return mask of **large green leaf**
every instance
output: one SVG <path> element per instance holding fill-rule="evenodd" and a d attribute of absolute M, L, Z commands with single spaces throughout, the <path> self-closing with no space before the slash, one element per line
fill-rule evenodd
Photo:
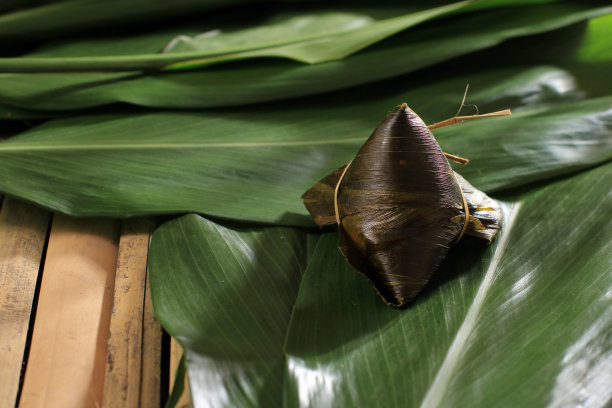
<path fill-rule="evenodd" d="M 37 119 L 41 119 L 59 117 L 66 116 L 67 112 L 57 111 L 54 112 L 50 111 L 41 111 L 25 109 L 13 106 L 0 103 L 0 119 L 5 120 L 16 120 Z"/>
<path fill-rule="evenodd" d="M 15 41 L 25 39 L 46 38 L 105 27 L 116 29 L 119 23 L 133 24 L 138 22 L 150 20 L 154 21 L 173 16 L 178 16 L 247 2 L 248 0 L 176 0 L 171 2 L 164 0 L 68 0 L 66 1 L 55 1 L 51 4 L 46 4 L 28 9 L 14 11 L 0 16 L 0 38 Z M 19 0 L 10 0 L 15 3 Z"/>
<path fill-rule="evenodd" d="M 612 364 L 611 221 L 612 95 L 608 0 L 479 0 L 464 6 L 456 0 L 408 1 L 392 9 L 385 3 L 343 2 L 332 12 L 323 2 L 220 0 L 8 0 L 0 9 L 37 4 L 45 5 L 0 16 L 1 72 L 38 72 L 0 74 L 0 118 L 41 119 L 68 114 L 18 135 L 11 135 L 40 122 L 2 121 L 0 150 L 0 190 L 70 214 L 118 216 L 198 211 L 216 221 L 193 214 L 164 223 L 153 237 L 150 261 L 155 308 L 163 325 L 185 345 L 194 397 L 199 405 L 254 406 L 606 406 L 612 401 L 610 368 Z M 299 197 L 306 188 L 351 158 L 376 125 L 396 105 L 405 101 L 429 123 L 455 115 L 467 82 L 472 86 L 466 103 L 476 103 L 481 113 L 511 107 L 516 115 L 467 123 L 435 132 L 444 150 L 471 158 L 470 166 L 456 168 L 478 187 L 502 197 L 506 221 L 501 236 L 488 248 L 463 240 L 421 296 L 407 311 L 388 309 L 339 255 L 335 233 L 319 235 L 295 228 L 246 226 L 244 222 L 312 226 Z M 125 104 L 168 109 L 235 107 L 202 111 L 151 111 Z M 307 34 L 291 26 L 297 16 L 306 17 Z M 174 37 L 208 35 L 180 42 L 161 52 Z M 462 113 L 476 113 L 468 104 Z"/>
<path fill-rule="evenodd" d="M 186 349 L 189 375 L 194 381 L 191 388 L 191 395 L 207 406 L 257 406 L 267 407 L 280 405 L 282 394 L 277 392 L 283 385 L 283 348 L 285 335 L 303 271 L 307 263 L 311 238 L 299 230 L 286 228 L 248 229 L 232 229 L 221 226 L 195 215 L 188 215 L 161 225 L 152 239 L 150 257 L 151 285 L 155 310 L 162 324 Z M 180 253 L 174 252 L 178 246 L 182 247 Z M 194 288 L 199 293 L 194 297 Z"/>
<path fill-rule="evenodd" d="M 395 105 L 406 101 L 430 123 L 452 115 L 467 79 L 457 78 L 402 92 L 373 96 L 366 102 L 352 100 L 351 94 L 291 105 L 287 104 L 228 112 L 188 113 L 173 112 L 93 115 L 52 121 L 0 144 L 0 191 L 32 201 L 55 210 L 75 215 L 132 216 L 142 214 L 197 212 L 224 218 L 289 225 L 313 225 L 300 199 L 302 193 L 326 174 L 349 161 L 374 128 Z M 480 120 L 435 131 L 444 150 L 469 157 L 473 163 L 459 169 L 475 186 L 487 190 L 497 190 L 575 171 L 610 159 L 612 154 L 612 97 L 568 103 L 579 96 L 571 76 L 557 69 L 543 67 L 529 71 L 509 70 L 475 74 L 473 101 L 482 100 L 481 109 L 511 107 L 522 111 L 510 117 Z M 449 89 L 456 89 L 455 95 L 449 95 Z M 551 87 L 559 92 L 550 94 Z"/>
<path fill-rule="evenodd" d="M 579 51 L 578 56 L 578 60 L 583 62 L 598 63 L 608 63 L 612 62 L 612 50 L 609 46 L 609 39 L 612 38 L 612 15 L 608 15 L 597 18 L 591 19 L 588 24 L 588 29 L 586 33 L 583 46 Z"/>
<path fill-rule="evenodd" d="M 612 175 L 612 166 L 608 165 L 528 194 L 504 206 L 506 218 L 503 233 L 491 248 L 472 254 L 455 253 L 440 277 L 413 307 L 404 311 L 392 310 L 384 306 L 364 281 L 348 267 L 337 253 L 335 234 L 322 238 L 302 282 L 287 341 L 289 381 L 288 405 L 343 406 L 523 406 L 579 406 L 589 401 L 595 406 L 604 406 L 612 397 L 609 368 L 612 361 L 612 309 L 610 261 L 612 196 L 606 182 Z"/>
<path fill-rule="evenodd" d="M 570 57 L 566 65 L 571 67 L 572 71 L 581 77 L 581 81 L 584 87 L 589 89 L 589 92 L 594 95 L 601 94 L 609 91 L 610 83 L 610 72 L 612 72 L 612 47 L 610 47 L 610 40 L 612 37 L 612 15 L 607 15 L 589 20 L 586 31 L 583 35 L 581 45 L 573 58 Z"/>
<path fill-rule="evenodd" d="M 220 30 L 206 32 L 204 37 L 185 38 L 166 47 L 167 52 L 151 54 L 108 56 L 91 55 L 95 49 L 87 48 L 88 42 L 72 49 L 83 50 L 88 57 L 62 56 L 61 50 L 58 57 L 47 50 L 47 57 L 0 58 L 0 72 L 80 72 L 88 70 L 101 71 L 115 70 L 119 71 L 160 69 L 170 65 L 174 69 L 190 67 L 239 59 L 258 57 L 283 57 L 307 63 L 316 63 L 344 57 L 407 28 L 432 18 L 468 5 L 476 0 L 468 0 L 438 7 L 411 12 L 399 9 L 383 10 L 383 14 L 399 13 L 398 16 L 377 20 L 373 17 L 382 12 L 376 9 L 372 12 L 354 12 L 324 11 L 278 16 L 272 21 L 250 28 L 227 33 Z"/>
<path fill-rule="evenodd" d="M 154 107 L 207 107 L 237 105 L 313 94 L 376 81 L 414 71 L 471 52 L 498 44 L 510 38 L 547 31 L 612 11 L 611 6 L 603 7 L 583 2 L 578 4 L 559 3 L 552 6 L 532 6 L 524 10 L 500 9 L 453 19 L 442 24 L 413 29 L 380 44 L 341 60 L 311 65 L 298 64 L 294 62 L 275 60 L 253 61 L 210 67 L 204 70 L 188 72 L 170 72 L 147 75 L 136 73 L 12 74 L 0 74 L 0 100 L 5 103 L 32 109 L 61 110 L 95 106 L 119 101 Z M 91 52 L 97 47 L 95 43 L 83 47 Z M 131 56 L 123 56 L 127 61 Z"/>
<path fill-rule="evenodd" d="M 45 1 L 25 0 L 3 0 L 0 10 L 9 10 L 13 8 L 33 7 L 25 10 L 20 10 L 0 16 L 0 38 L 7 37 L 12 39 L 33 38 L 48 38 L 78 32 L 88 32 L 105 27 L 116 28 L 117 24 L 123 22 L 133 25 L 140 22 L 162 20 L 176 16 L 190 16 L 196 13 L 231 6 L 245 7 L 251 4 L 266 3 L 258 0 L 177 0 L 170 2 L 163 0 L 49 0 Z M 522 2 L 514 0 L 480 0 L 469 10 L 507 6 Z M 453 2 L 448 0 L 428 1 L 428 4 L 443 6 Z M 529 0 L 530 3 L 547 3 L 556 0 Z M 423 8 L 419 2 L 413 2 L 415 8 Z M 284 0 L 274 0 L 279 3 Z M 288 4 L 296 1 L 289 0 Z M 405 1 L 402 7 L 407 5 Z M 45 3 L 40 5 L 34 3 Z"/>
<path fill-rule="evenodd" d="M 455 250 L 419 299 L 405 311 L 386 307 L 365 280 L 348 266 L 337 249 L 336 233 L 322 235 L 302 279 L 288 330 L 284 351 L 272 346 L 278 365 L 285 365 L 285 379 L 265 388 L 265 396 L 283 397 L 283 406 L 363 406 L 398 407 L 583 406 L 604 407 L 612 398 L 610 369 L 612 362 L 612 309 L 610 255 L 612 248 L 612 196 L 608 187 L 612 165 L 607 165 L 523 194 L 504 203 L 505 223 L 501 235 L 488 249 L 466 242 Z M 237 303 L 249 279 L 263 280 L 273 267 L 245 269 L 239 259 L 222 255 L 231 247 L 241 254 L 260 251 L 260 244 L 248 241 L 249 234 L 221 227 L 192 214 L 164 225 L 154 234 L 151 267 L 156 314 L 180 337 L 189 354 L 207 355 L 205 359 L 191 358 L 187 363 L 196 406 L 236 406 L 237 401 L 248 407 L 264 395 L 264 390 L 250 385 L 263 383 L 269 372 L 249 370 L 262 354 L 246 352 L 268 337 L 256 338 L 250 330 L 261 327 L 266 318 L 249 319 L 253 303 Z M 270 286 L 260 284 L 249 287 L 249 298 L 259 298 L 256 310 L 277 309 L 278 297 L 269 295 Z M 217 329 L 223 332 L 223 345 L 240 344 L 245 353 L 226 358 L 215 342 Z M 266 256 L 284 260 L 294 252 L 278 246 L 286 244 L 280 239 L 267 246 Z M 233 382 L 219 383 L 228 375 L 230 361 L 232 372 L 241 372 L 240 387 Z M 272 236 L 277 229 L 261 229 L 259 233 Z M 248 402 L 242 399 L 246 391 L 254 393 Z M 213 383 L 203 380 L 202 375 L 219 379 Z M 221 313 L 231 309 L 233 320 Z M 210 305 L 215 305 L 214 313 L 206 313 Z M 185 322 L 182 330 L 175 329 L 180 321 Z M 287 268 L 287 276 L 292 275 L 295 268 Z M 179 295 L 161 298 L 170 292 Z"/>

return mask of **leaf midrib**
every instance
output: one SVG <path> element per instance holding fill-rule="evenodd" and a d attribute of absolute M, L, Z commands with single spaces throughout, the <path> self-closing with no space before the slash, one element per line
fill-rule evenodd
<path fill-rule="evenodd" d="M 275 49 L 303 43 L 307 44 L 322 39 L 329 40 L 339 36 L 374 28 L 378 26 L 391 25 L 389 36 L 398 30 L 406 29 L 422 22 L 429 18 L 464 7 L 479 0 L 466 0 L 446 5 L 432 8 L 391 18 L 375 21 L 363 26 L 304 36 L 294 37 L 290 39 L 264 43 L 254 46 L 229 48 L 225 50 L 207 50 L 158 54 L 121 55 L 96 57 L 22 57 L 0 58 L 0 64 L 8 67 L 12 65 L 16 68 L 28 65 L 53 68 L 56 64 L 59 68 L 68 65 L 78 65 L 85 69 L 109 69 L 116 65 L 127 63 L 132 66 L 138 63 L 157 64 L 163 65 L 167 68 L 181 63 L 190 64 L 195 60 L 199 62 L 214 61 L 226 57 L 241 58 L 256 56 L 260 53 L 270 51 Z M 387 37 L 376 36 L 368 41 L 364 41 L 360 49 Z M 407 20 L 402 28 L 395 27 L 401 20 Z M 299 61 L 308 63 L 308 61 L 299 59 Z"/>
<path fill-rule="evenodd" d="M 421 403 L 421 408 L 440 407 L 456 368 L 465 350 L 469 345 L 470 334 L 474 331 L 479 315 L 483 309 L 484 302 L 490 289 L 492 288 L 500 262 L 504 255 L 522 203 L 516 203 L 512 205 L 501 205 L 505 208 L 504 215 L 506 219 L 503 226 L 504 232 L 501 236 L 492 258 L 470 306 L 450 346 L 442 363 L 438 369 L 437 373 Z"/>
<path fill-rule="evenodd" d="M 298 44 L 303 45 L 307 45 L 322 39 L 327 40 L 350 33 L 386 25 L 394 26 L 403 20 L 415 20 L 405 22 L 401 28 L 389 28 L 389 33 L 383 37 L 379 35 L 374 37 L 369 41 L 365 41 L 356 48 L 361 49 L 380 41 L 397 31 L 406 29 L 423 22 L 438 15 L 455 10 L 476 2 L 481 0 L 467 0 L 410 13 L 395 17 L 374 21 L 362 26 L 317 34 L 295 37 L 291 40 L 263 43 L 255 47 L 237 47 L 218 52 L 211 51 L 207 53 L 204 51 L 199 52 L 201 57 L 193 60 L 190 58 L 174 63 L 163 69 L 173 68 L 179 64 L 188 64 L 221 58 L 234 54 L 238 57 L 251 56 L 251 52 L 256 56 L 258 52 L 272 50 Z M 354 46 L 353 49 L 342 55 L 343 58 L 355 52 Z M 300 58 L 299 61 L 308 63 L 308 61 Z M 171 53 L 176 55 L 189 53 Z"/>
<path fill-rule="evenodd" d="M 25 142 L 14 145 L 8 142 L 0 143 L 0 152 L 21 151 L 29 152 L 32 151 L 75 151 L 98 150 L 130 150 L 163 149 L 226 148 L 269 147 L 322 145 L 343 144 L 350 144 L 363 142 L 365 138 L 347 138 L 349 139 L 335 140 L 289 141 L 275 142 L 237 142 L 215 143 L 155 143 L 133 144 L 97 144 L 93 145 L 87 144 L 76 145 L 38 144 L 30 145 Z"/>

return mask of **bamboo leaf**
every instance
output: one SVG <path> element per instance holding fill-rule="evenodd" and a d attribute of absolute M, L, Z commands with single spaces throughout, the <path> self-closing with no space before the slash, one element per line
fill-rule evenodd
<path fill-rule="evenodd" d="M 450 4 L 377 21 L 372 21 L 366 16 L 351 16 L 335 13 L 318 16 L 298 16 L 283 21 L 276 26 L 258 28 L 234 35 L 230 34 L 227 40 L 222 39 L 210 48 L 209 41 L 190 41 L 187 49 L 202 50 L 203 54 L 194 60 L 171 64 L 165 69 L 181 69 L 195 67 L 209 63 L 206 54 L 211 56 L 236 53 L 231 59 L 242 59 L 246 57 L 274 56 L 288 58 L 311 64 L 343 58 L 399 32 L 422 22 L 459 9 L 476 1 L 470 0 Z M 246 40 L 247 44 L 254 40 L 255 45 L 247 48 L 242 45 L 233 52 L 231 44 L 241 44 L 245 42 L 244 37 L 249 37 L 253 40 Z M 260 42 L 272 44 L 263 50 Z M 278 39 L 283 38 L 282 43 Z"/>
<path fill-rule="evenodd" d="M 106 71 L 153 70 L 168 67 L 178 69 L 240 59 L 258 57 L 283 57 L 311 64 L 341 58 L 405 29 L 442 14 L 459 9 L 476 0 L 467 0 L 377 21 L 369 14 L 338 12 L 323 12 L 277 17 L 279 21 L 227 34 L 209 35 L 204 38 L 184 41 L 177 47 L 171 47 L 169 52 L 164 53 L 118 56 L 60 57 L 38 57 L 0 58 L 0 72 L 58 72 Z"/>
<path fill-rule="evenodd" d="M 372 82 L 410 72 L 471 52 L 493 46 L 507 39 L 554 29 L 578 22 L 590 17 L 610 12 L 611 7 L 594 7 L 588 3 L 560 5 L 541 7 L 534 6 L 524 11 L 501 9 L 455 19 L 443 25 L 411 30 L 375 47 L 371 47 L 342 60 L 310 65 L 303 65 L 288 61 L 256 61 L 209 67 L 205 70 L 186 72 L 168 72 L 151 75 L 136 73 L 76 73 L 72 75 L 43 73 L 37 74 L 0 74 L 0 100 L 8 104 L 33 109 L 62 110 L 96 106 L 120 101 L 152 107 L 186 108 L 241 105 L 324 92 Z M 95 50 L 95 44 L 90 44 L 83 49 Z M 137 63 L 128 55 L 121 58 Z M 40 58 L 41 64 L 47 59 Z M 539 46 L 549 47 L 548 43 Z M 14 62 L 20 64 L 17 57 Z"/>
<path fill-rule="evenodd" d="M 292 307 L 295 301 L 301 275 L 307 262 L 311 238 L 299 230 L 286 228 L 250 229 L 234 229 L 221 226 L 195 215 L 188 215 L 162 225 L 152 238 L 150 259 L 151 283 L 155 312 L 167 331 L 178 340 L 186 350 L 186 360 L 189 371 L 192 399 L 209 406 L 280 406 L 281 393 L 268 391 L 282 389 L 283 375 L 283 345 Z M 174 249 L 181 244 L 180 256 Z"/>
<path fill-rule="evenodd" d="M 186 371 L 186 367 L 185 356 L 184 353 L 181 357 L 176 370 L 174 383 L 172 386 L 172 390 L 165 405 L 165 408 L 171 408 L 175 407 L 177 403 L 179 403 L 181 397 L 185 389 Z"/>
<path fill-rule="evenodd" d="M 454 251 L 423 295 L 407 310 L 395 310 L 384 305 L 364 279 L 347 265 L 338 250 L 336 233 L 322 235 L 303 275 L 288 330 L 285 349 L 272 348 L 279 364 L 285 364 L 285 378 L 266 388 L 267 395 L 284 396 L 283 406 L 469 406 L 476 407 L 507 406 L 537 407 L 585 405 L 603 407 L 612 397 L 609 386 L 612 346 L 609 334 L 612 330 L 609 256 L 612 243 L 610 210 L 612 198 L 606 182 L 612 175 L 612 168 L 609 164 L 535 190 L 504 203 L 505 223 L 500 239 L 487 249 L 466 244 Z M 206 220 L 192 215 L 164 224 L 154 235 L 151 264 L 156 313 L 172 330 L 185 320 L 183 340 L 189 353 L 206 354 L 208 358 L 187 360 L 192 387 L 210 390 L 194 397 L 195 406 L 235 406 L 252 384 L 266 380 L 268 371 L 248 369 L 255 363 L 250 355 L 235 356 L 230 360 L 217 353 L 216 331 L 223 330 L 225 344 L 255 345 L 266 337 L 258 338 L 246 330 L 268 320 L 264 315 L 241 324 L 252 312 L 252 304 L 235 302 L 244 296 L 228 296 L 233 290 L 244 291 L 246 276 L 268 276 L 269 266 L 247 271 L 229 256 L 216 258 L 225 261 L 221 270 L 212 259 L 237 245 L 243 253 L 258 247 Z M 264 297 L 256 310 L 276 311 L 277 297 L 268 295 L 265 285 L 254 285 L 248 298 Z M 211 383 L 192 375 L 206 373 L 206 378 L 226 378 L 230 361 L 233 372 L 242 372 L 241 382 Z M 270 244 L 267 257 L 285 259 L 293 252 L 282 249 L 283 241 L 279 239 Z M 217 326 L 220 310 L 230 310 L 236 320 L 224 318 L 224 324 Z M 272 237 L 274 229 L 261 229 L 259 233 Z M 223 291 L 212 290 L 223 278 Z M 215 313 L 206 313 L 208 305 L 215 304 Z M 217 240 L 218 235 L 229 236 L 233 239 Z M 162 298 L 168 292 L 181 296 Z"/>
<path fill-rule="evenodd" d="M 409 310 L 395 311 L 383 306 L 369 287 L 336 254 L 334 234 L 323 237 L 304 276 L 291 324 L 286 350 L 289 357 L 289 406 L 310 404 L 320 406 L 341 405 L 385 406 L 510 406 L 579 405 L 593 397 L 594 406 L 604 406 L 612 395 L 605 384 L 609 379 L 594 380 L 606 370 L 612 348 L 608 334 L 612 327 L 609 267 L 610 236 L 608 207 L 611 197 L 607 189 L 601 190 L 601 183 L 612 174 L 609 165 L 526 195 L 506 207 L 506 223 L 501 238 L 483 254 L 461 256 L 456 254 L 431 292 Z M 579 224 L 571 222 L 576 217 L 584 221 Z M 299 334 L 306 332 L 312 334 L 307 338 Z"/>
<path fill-rule="evenodd" d="M 612 140 L 609 135 L 596 140 L 585 134 L 587 123 L 593 124 L 607 135 L 612 129 L 612 111 L 609 107 L 612 98 L 601 98 L 574 104 L 558 105 L 548 108 L 525 111 L 508 118 L 504 121 L 497 118 L 489 121 L 487 125 L 475 126 L 470 122 L 454 129 L 439 129 L 436 134 L 444 143 L 445 149 L 472 157 L 470 165 L 463 168 L 455 167 L 467 180 L 472 180 L 485 190 L 491 192 L 515 187 L 564 173 L 553 163 L 563 157 L 565 173 L 582 167 L 581 161 L 589 156 L 596 164 L 612 159 Z M 495 135 L 495 146 L 485 143 L 490 135 Z M 505 171 L 496 171 L 488 169 L 505 169 Z M 600 104 L 608 104 L 607 109 Z M 529 133 L 531 137 L 523 137 Z M 496 152 L 499 148 L 504 152 Z"/>
<path fill-rule="evenodd" d="M 42 111 L 26 109 L 4 104 L 0 103 L 0 119 L 5 120 L 15 120 L 38 119 L 42 119 L 60 117 L 65 116 L 66 112 L 61 112 Z"/>
<path fill-rule="evenodd" d="M 403 92 L 395 90 L 364 102 L 353 100 L 351 94 L 312 101 L 228 112 L 190 113 L 169 112 L 96 115 L 54 120 L 0 144 L 0 191 L 32 201 L 54 210 L 76 215 L 132 216 L 142 214 L 175 213 L 193 211 L 224 218 L 289 225 L 313 225 L 300 199 L 301 194 L 327 174 L 350 160 L 377 123 L 398 103 L 406 100 L 430 124 L 453 112 L 460 97 L 465 79 L 460 77 L 452 86 L 444 82 Z M 476 187 L 485 191 L 496 191 L 571 172 L 610 160 L 612 124 L 611 97 L 541 107 L 553 102 L 546 93 L 547 83 L 558 84 L 560 78 L 567 80 L 565 98 L 575 99 L 571 77 L 559 70 L 536 69 L 528 73 L 520 72 L 513 77 L 508 71 L 480 76 L 485 102 L 482 109 L 524 99 L 524 111 L 507 118 L 486 119 L 442 129 L 434 133 L 445 151 L 471 158 L 471 164 L 458 170 Z M 451 97 L 447 92 L 454 87 L 458 92 Z M 428 95 L 438 95 L 439 99 L 429 99 Z M 524 86 L 527 78 L 531 79 L 530 86 Z"/>
<path fill-rule="evenodd" d="M 122 22 L 133 24 L 138 21 L 157 20 L 171 16 L 178 16 L 246 2 L 246 0 L 176 0 L 171 3 L 163 0 L 69 0 L 67 1 L 57 1 L 28 9 L 14 11 L 0 16 L 0 38 L 23 39 L 47 38 L 79 31 L 85 31 L 102 27 L 115 27 Z"/>
<path fill-rule="evenodd" d="M 609 40 L 612 36 L 612 15 L 607 15 L 597 18 L 591 19 L 588 24 L 588 28 L 583 41 L 583 44 L 578 53 L 577 60 L 581 62 L 594 63 L 612 63 L 612 51 L 609 47 Z"/>

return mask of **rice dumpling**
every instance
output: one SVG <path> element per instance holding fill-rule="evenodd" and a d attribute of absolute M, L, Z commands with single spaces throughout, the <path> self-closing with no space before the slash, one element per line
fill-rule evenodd
<path fill-rule="evenodd" d="M 403 103 L 381 122 L 350 163 L 334 171 L 306 192 L 302 197 L 315 222 L 320 226 L 337 225 L 339 236 L 339 248 L 350 265 L 367 278 L 385 302 L 393 307 L 402 307 L 408 304 L 427 283 L 452 246 L 466 233 L 491 242 L 501 225 L 501 210 L 496 202 L 472 186 L 453 170 L 433 135 L 421 118 Z"/>

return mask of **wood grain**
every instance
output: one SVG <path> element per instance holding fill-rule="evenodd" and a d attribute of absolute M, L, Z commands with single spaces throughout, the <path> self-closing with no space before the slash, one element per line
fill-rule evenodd
<path fill-rule="evenodd" d="M 52 226 L 44 268 L 29 358 L 19 407 L 99 407 L 102 401 L 108 334 L 118 248 L 119 223 L 113 220 L 99 219 L 77 219 L 55 214 Z"/>
<path fill-rule="evenodd" d="M 142 350 L 143 354 L 142 363 L 141 394 L 140 407 L 146 408 L 162 406 L 161 401 L 161 383 L 160 372 L 162 365 L 162 327 L 154 315 L 151 297 L 151 292 L 149 282 L 149 276 L 147 272 L 143 325 L 143 343 Z"/>
<path fill-rule="evenodd" d="M 50 213 L 32 205 L 23 203 L 5 196 L 0 214 L 0 375 L 1 382 L 0 391 L 0 406 L 15 406 L 18 393 L 22 367 L 37 279 L 48 227 Z"/>
<path fill-rule="evenodd" d="M 151 219 L 143 218 L 123 221 L 118 257 L 114 291 L 113 305 L 111 318 L 104 389 L 103 406 L 111 408 L 116 407 L 136 407 L 140 405 L 142 367 L 143 359 L 143 322 L 145 306 L 145 293 L 147 265 L 147 256 L 150 234 L 154 225 Z"/>

